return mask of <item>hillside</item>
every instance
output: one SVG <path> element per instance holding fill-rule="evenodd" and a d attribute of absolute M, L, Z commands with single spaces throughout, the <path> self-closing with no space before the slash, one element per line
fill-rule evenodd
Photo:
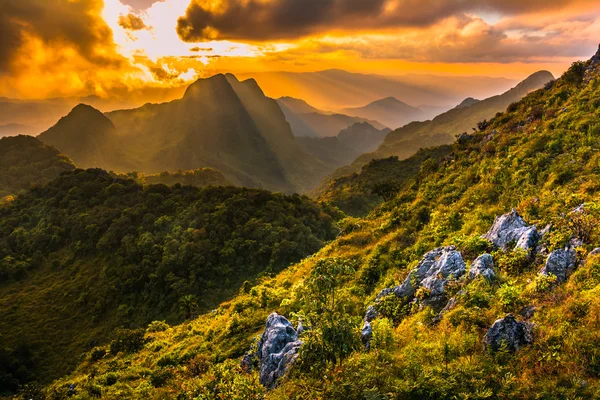
<path fill-rule="evenodd" d="M 388 129 L 379 122 L 358 117 L 353 117 L 348 115 L 323 111 L 315 108 L 302 100 L 288 97 L 284 97 L 277 100 L 285 117 L 291 128 L 293 133 L 297 137 L 332 137 L 337 136 L 340 131 L 358 123 L 367 123 L 375 127 L 380 130 Z"/>
<path fill-rule="evenodd" d="M 362 107 L 354 108 L 347 108 L 341 111 L 349 115 L 378 121 L 387 126 L 393 128 L 401 127 L 411 122 L 423 120 L 425 115 L 422 110 L 411 106 L 393 97 L 389 97 L 368 104 Z"/>
<path fill-rule="evenodd" d="M 10 375 L 18 379 L 45 381 L 62 375 L 78 362 L 81 353 L 106 340 L 116 327 L 133 328 L 144 327 L 155 319 L 178 323 L 201 312 L 207 312 L 237 292 L 244 282 L 274 273 L 315 252 L 337 232 L 332 223 L 332 218 L 308 198 L 275 194 L 260 190 L 229 187 L 200 189 L 189 186 L 140 185 L 132 180 L 115 178 L 102 170 L 90 169 L 64 174 L 44 186 L 25 192 L 8 205 L 0 208 L 0 353 L 12 354 L 14 368 L 0 362 L 0 394 L 9 388 Z"/>
<path fill-rule="evenodd" d="M 421 105 L 450 107 L 468 96 L 485 98 L 504 92 L 517 83 L 509 79 L 471 76 L 467 77 L 456 77 L 412 74 L 408 75 L 388 76 L 355 73 L 337 69 L 297 73 L 293 72 L 260 72 L 240 74 L 239 79 L 254 78 L 269 97 L 276 98 L 287 96 L 303 99 L 320 109 L 331 110 L 339 110 L 350 107 L 358 107 L 388 97 L 394 97 L 403 102 L 421 107 Z"/>
<path fill-rule="evenodd" d="M 372 160 L 386 158 L 395 156 L 402 160 L 411 156 L 421 149 L 439 145 L 452 144 L 461 133 L 470 132 L 477 128 L 479 122 L 490 119 L 497 113 L 506 109 L 510 104 L 519 100 L 532 91 L 540 88 L 553 79 L 549 72 L 542 71 L 532 75 L 515 87 L 501 95 L 495 96 L 479 102 L 469 97 L 453 109 L 436 117 L 432 121 L 413 122 L 390 133 L 378 149 L 371 153 L 366 153 L 357 158 L 352 164 L 337 170 L 325 179 L 313 193 L 317 195 L 321 194 L 323 189 L 333 180 L 359 172 L 361 168 Z"/>
<path fill-rule="evenodd" d="M 215 168 L 234 184 L 286 192 L 303 192 L 314 186 L 327 171 L 325 167 L 299 147 L 276 101 L 266 98 L 254 80 L 240 82 L 232 75 L 217 75 L 211 78 L 199 80 L 189 86 L 182 99 L 160 104 L 148 104 L 138 109 L 114 111 L 105 115 L 88 106 L 79 106 L 48 131 L 40 135 L 40 139 L 55 146 L 83 167 L 100 167 L 118 172 L 138 171 L 149 175 L 167 171 Z"/>
<path fill-rule="evenodd" d="M 6 196 L 19 194 L 33 186 L 38 186 L 47 183 L 64 172 L 75 169 L 73 162 L 58 152 L 55 148 L 45 145 L 35 138 L 28 136 L 5 137 L 0 139 L 0 200 Z"/>
<path fill-rule="evenodd" d="M 452 145 L 452 154 L 441 163 L 431 163 L 369 217 L 341 220 L 342 234 L 314 256 L 244 291 L 212 313 L 162 332 L 149 328 L 143 345 L 125 352 L 103 346 L 87 356 L 75 373 L 54 383 L 45 392 L 59 398 L 68 394 L 70 385 L 75 385 L 74 399 L 100 395 L 106 399 L 133 397 L 152 399 L 169 398 L 294 399 L 318 398 L 337 399 L 388 398 L 411 399 L 493 398 L 546 399 L 596 398 L 600 392 L 598 365 L 599 268 L 600 212 L 598 153 L 600 142 L 600 51 L 591 61 L 576 64 L 557 81 L 525 97 L 491 120 L 489 125 Z"/>

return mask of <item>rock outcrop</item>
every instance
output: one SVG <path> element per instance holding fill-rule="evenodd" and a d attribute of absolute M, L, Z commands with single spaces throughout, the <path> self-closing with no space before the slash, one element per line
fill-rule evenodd
<path fill-rule="evenodd" d="M 574 249 L 560 249 L 551 253 L 547 258 L 545 266 L 541 269 L 540 273 L 547 276 L 551 274 L 557 277 L 557 282 L 561 283 L 565 282 L 569 273 L 575 269 L 577 260 L 577 255 Z"/>
<path fill-rule="evenodd" d="M 460 253 L 452 246 L 450 247 L 444 247 L 433 250 L 426 254 L 414 270 L 410 272 L 408 276 L 401 285 L 391 288 L 385 289 L 377 295 L 377 301 L 390 294 L 409 299 L 414 297 L 417 289 L 421 287 L 428 290 L 429 294 L 423 303 L 430 304 L 437 303 L 445 298 L 444 292 L 447 282 L 451 279 L 457 279 L 464 275 L 466 271 L 466 265 Z"/>
<path fill-rule="evenodd" d="M 484 344 L 485 348 L 494 351 L 496 351 L 504 346 L 510 351 L 516 351 L 521 347 L 533 343 L 533 325 L 530 323 L 517 321 L 513 315 L 510 314 L 505 317 L 495 321 L 491 328 L 489 328 L 484 338 Z"/>
<path fill-rule="evenodd" d="M 366 350 L 370 350 L 370 344 L 372 337 L 373 334 L 372 327 L 371 323 L 369 321 L 365 321 L 361 330 L 361 340 L 363 345 Z"/>
<path fill-rule="evenodd" d="M 514 208 L 510 213 L 497 217 L 494 223 L 488 232 L 483 237 L 491 242 L 499 248 L 506 249 L 511 243 L 516 243 L 515 248 L 519 248 L 530 251 L 534 249 L 539 238 L 539 235 L 535 226 L 528 225 Z"/>
<path fill-rule="evenodd" d="M 266 327 L 258 346 L 258 356 L 260 364 L 260 383 L 267 388 L 273 388 L 276 384 L 278 379 L 284 376 L 287 370 L 297 358 L 299 349 L 302 343 L 298 338 L 297 332 L 286 318 L 276 313 L 272 313 L 267 320 Z"/>
<path fill-rule="evenodd" d="M 496 277 L 493 260 L 491 255 L 486 253 L 478 257 L 472 264 L 469 271 L 469 278 L 472 279 L 476 278 L 478 276 L 483 276 L 486 280 L 491 281 L 495 279 Z"/>

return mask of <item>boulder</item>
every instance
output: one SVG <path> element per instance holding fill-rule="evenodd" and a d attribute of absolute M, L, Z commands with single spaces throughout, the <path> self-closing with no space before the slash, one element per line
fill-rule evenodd
<path fill-rule="evenodd" d="M 370 344 L 372 337 L 373 332 L 371 323 L 369 321 L 365 321 L 363 326 L 361 330 L 361 340 L 363 345 L 366 350 L 370 350 Z"/>
<path fill-rule="evenodd" d="M 297 358 L 299 349 L 302 343 L 298 338 L 298 334 L 289 321 L 284 317 L 276 313 L 273 313 L 268 317 L 265 330 L 261 337 L 258 347 L 258 355 L 260 366 L 260 383 L 267 388 L 273 388 L 279 378 L 283 377 L 288 369 Z"/>
<path fill-rule="evenodd" d="M 576 267 L 577 257 L 575 250 L 571 249 L 560 249 L 551 253 L 546 260 L 545 266 L 541 269 L 540 273 L 547 276 L 551 274 L 557 277 L 558 282 L 561 283 L 565 282 L 569 273 Z"/>
<path fill-rule="evenodd" d="M 589 254 L 590 256 L 594 256 L 600 254 L 600 248 L 596 248 L 592 250 Z"/>
<path fill-rule="evenodd" d="M 484 338 L 484 344 L 485 348 L 494 351 L 496 351 L 505 345 L 509 351 L 516 351 L 521 347 L 533 343 L 533 325 L 530 323 L 517 321 L 513 315 L 510 314 L 505 317 L 495 321 L 491 328 L 489 328 Z"/>
<path fill-rule="evenodd" d="M 496 275 L 494 271 L 494 265 L 493 260 L 491 255 L 486 253 L 478 257 L 472 264 L 469 271 L 469 278 L 472 279 L 476 278 L 478 276 L 483 276 L 486 280 L 491 281 L 495 279 Z"/>
<path fill-rule="evenodd" d="M 507 249 L 508 245 L 514 242 L 516 244 L 515 248 L 520 248 L 528 251 L 534 249 L 539 238 L 539 235 L 535 226 L 529 226 L 517 212 L 514 208 L 510 213 L 497 217 L 494 223 L 488 232 L 481 237 L 488 240 L 498 247 L 503 249 Z"/>
<path fill-rule="evenodd" d="M 452 246 L 449 247 L 444 247 L 433 250 L 426 254 L 414 270 L 410 272 L 408 276 L 401 285 L 391 288 L 385 289 L 379 293 L 376 299 L 378 300 L 392 293 L 399 297 L 408 298 L 413 298 L 418 288 L 422 287 L 430 291 L 427 302 L 433 304 L 444 298 L 444 289 L 446 284 L 450 278 L 458 279 L 466 273 L 466 265 L 460 253 Z"/>

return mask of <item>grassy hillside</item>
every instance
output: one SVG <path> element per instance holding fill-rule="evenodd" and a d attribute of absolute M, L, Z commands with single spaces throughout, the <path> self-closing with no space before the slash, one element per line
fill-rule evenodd
<path fill-rule="evenodd" d="M 318 250 L 337 233 L 330 216 L 308 198 L 275 194 L 259 190 L 229 187 L 201 189 L 189 186 L 140 185 L 132 180 L 116 178 L 101 170 L 77 170 L 22 194 L 9 204 L 0 208 L 0 327 L 2 352 L 12 354 L 14 366 L 0 364 L 1 392 L 14 386 L 10 377 L 43 381 L 62 375 L 78 362 L 81 353 L 106 340 L 115 327 L 136 328 L 158 319 L 176 323 L 211 309 L 234 294 L 246 280 L 252 282 L 259 277 L 274 273 Z"/>
<path fill-rule="evenodd" d="M 48 182 L 64 172 L 75 169 L 73 162 L 58 152 L 55 148 L 46 145 L 35 138 L 27 136 L 0 138 L 0 200 L 10 195 L 16 195 L 34 186 L 41 185 Z"/>
<path fill-rule="evenodd" d="M 54 383 L 45 392 L 51 399 L 67 397 L 69 385 L 76 384 L 74 398 L 166 398 L 297 399 L 316 398 L 339 399 L 389 398 L 412 399 L 538 399 L 597 398 L 600 394 L 599 349 L 600 281 L 598 277 L 600 259 L 589 252 L 600 244 L 600 175 L 598 151 L 600 144 L 600 54 L 588 63 L 576 63 L 561 79 L 527 96 L 490 122 L 489 126 L 454 144 L 451 156 L 425 170 L 404 186 L 396 196 L 365 218 L 342 220 L 343 235 L 315 255 L 273 277 L 259 282 L 213 313 L 158 333 L 154 325 L 148 328 L 143 346 L 120 352 L 120 347 L 97 349 L 82 362 L 75 373 Z M 446 295 L 455 299 L 444 313 L 426 303 L 429 293 L 421 289 L 414 303 L 403 303 L 400 298 L 388 297 L 378 306 L 383 315 L 373 321 L 373 337 L 370 351 L 362 350 L 359 342 L 362 317 L 381 289 L 400 284 L 425 253 L 441 245 L 455 245 L 468 264 L 485 251 L 492 251 L 497 279 L 491 282 L 481 278 L 450 281 Z M 300 336 L 304 343 L 297 361 L 276 389 L 268 392 L 258 383 L 258 371 L 243 372 L 238 362 L 264 327 L 266 317 L 275 310 L 296 322 L 300 319 L 311 328 Z M 499 216 L 515 207 L 529 224 L 541 227 L 552 224 L 535 259 L 518 250 L 498 250 L 481 237 Z M 516 351 L 484 349 L 483 337 L 493 322 L 509 313 L 534 324 L 533 343 Z M 564 284 L 538 274 L 548 252 L 562 248 L 574 238 L 582 240 L 577 246 L 578 268 Z M 571 211 L 585 202 L 583 209 Z"/>

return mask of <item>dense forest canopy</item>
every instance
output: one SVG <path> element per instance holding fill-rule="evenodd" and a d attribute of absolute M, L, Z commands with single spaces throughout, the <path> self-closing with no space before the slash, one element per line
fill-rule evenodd
<path fill-rule="evenodd" d="M 213 187 L 202 189 L 190 186 L 141 185 L 130 179 L 117 178 L 102 170 L 90 169 L 63 174 L 52 182 L 24 193 L 0 210 L 0 329 L 4 346 L 16 352 L 20 345 L 36 352 L 33 370 L 36 380 L 43 381 L 64 373 L 91 344 L 104 341 L 113 328 L 120 326 L 131 328 L 143 326 L 156 318 L 175 323 L 215 307 L 223 300 L 234 294 L 246 280 L 251 282 L 263 275 L 273 274 L 318 250 L 338 232 L 330 215 L 306 197 L 281 195 L 260 190 L 229 187 Z"/>

